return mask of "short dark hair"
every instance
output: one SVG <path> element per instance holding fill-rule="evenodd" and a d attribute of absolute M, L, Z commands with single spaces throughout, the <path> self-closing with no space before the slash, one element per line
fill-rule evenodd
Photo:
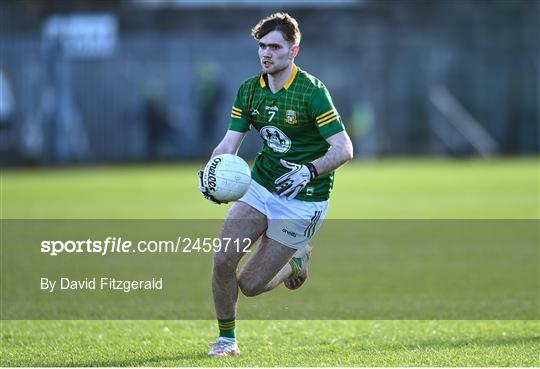
<path fill-rule="evenodd" d="M 273 31 L 279 31 L 283 35 L 284 39 L 290 42 L 294 45 L 299 45 L 301 38 L 301 33 L 297 21 L 287 13 L 279 12 L 280 13 L 275 13 L 259 21 L 258 23 L 251 31 L 252 36 L 258 41 L 267 34 Z"/>

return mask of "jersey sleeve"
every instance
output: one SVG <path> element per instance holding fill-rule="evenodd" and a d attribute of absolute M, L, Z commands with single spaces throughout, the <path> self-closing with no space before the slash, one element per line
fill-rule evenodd
<path fill-rule="evenodd" d="M 242 85 L 239 89 L 237 93 L 235 101 L 232 107 L 231 113 L 231 117 L 229 125 L 229 129 L 235 131 L 243 133 L 248 131 L 250 124 L 248 118 L 248 111 L 245 93 L 245 85 Z"/>
<path fill-rule="evenodd" d="M 320 133 L 325 139 L 344 130 L 343 123 L 339 114 L 334 106 L 328 90 L 324 87 L 319 87 L 314 92 L 311 98 L 311 102 L 310 106 L 311 114 Z"/>

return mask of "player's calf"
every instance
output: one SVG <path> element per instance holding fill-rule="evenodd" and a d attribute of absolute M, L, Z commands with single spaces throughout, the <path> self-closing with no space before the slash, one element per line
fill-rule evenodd
<path fill-rule="evenodd" d="M 239 286 L 242 292 L 247 296 L 255 296 L 271 289 L 269 286 L 276 276 L 289 261 L 295 252 L 295 250 L 280 243 L 264 235 L 261 240 L 261 244 L 257 250 L 245 264 L 238 277 Z"/>

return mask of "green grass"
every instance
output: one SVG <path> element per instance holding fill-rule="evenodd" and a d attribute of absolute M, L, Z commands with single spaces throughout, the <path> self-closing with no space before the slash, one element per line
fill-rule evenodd
<path fill-rule="evenodd" d="M 238 322 L 238 332 L 242 356 L 220 359 L 206 357 L 208 342 L 215 338 L 216 324 L 211 321 L 1 321 L 0 365 L 6 366 L 343 366 L 540 366 L 540 324 L 536 321 L 511 320 L 455 321 L 318 320 L 310 321 L 259 320 Z M 539 219 L 539 168 L 537 158 L 490 161 L 464 161 L 402 160 L 353 163 L 338 172 L 328 218 L 369 219 Z M 213 206 L 200 198 L 194 173 L 200 164 L 166 166 L 3 170 L 1 184 L 1 219 L 53 218 L 146 219 L 173 218 L 221 219 L 228 208 Z M 287 291 L 275 291 L 277 297 Z M 271 299 L 271 293 L 263 298 Z"/>
<path fill-rule="evenodd" d="M 537 158 L 490 161 L 469 161 L 399 160 L 376 162 L 357 162 L 346 166 L 337 172 L 328 218 L 368 219 L 435 218 L 474 219 L 509 219 L 539 218 L 539 167 Z M 2 174 L 2 218 L 79 218 L 162 219 L 166 218 L 201 219 L 222 219 L 226 212 L 226 206 L 215 206 L 202 200 L 197 185 L 196 171 L 203 164 L 141 167 L 107 167 L 103 168 L 4 170 Z"/>
<path fill-rule="evenodd" d="M 214 322 L 198 321 L 11 321 L 4 324 L 2 336 L 2 365 L 9 366 L 178 366 L 182 367 L 201 366 L 409 366 L 539 366 L 539 322 L 517 321 L 245 321 L 239 323 L 241 356 L 232 358 L 207 358 L 206 353 L 208 342 L 215 334 Z"/>

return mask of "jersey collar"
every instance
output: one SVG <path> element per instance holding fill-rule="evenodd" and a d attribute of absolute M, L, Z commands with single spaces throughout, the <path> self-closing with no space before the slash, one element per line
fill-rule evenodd
<path fill-rule="evenodd" d="M 293 68 L 291 76 L 288 80 L 283 87 L 284 89 L 288 89 L 292 84 L 294 81 L 298 71 L 298 67 L 294 64 L 293 63 Z M 266 87 L 266 82 L 264 78 L 264 74 L 262 72 L 259 80 L 260 87 L 262 88 Z"/>

